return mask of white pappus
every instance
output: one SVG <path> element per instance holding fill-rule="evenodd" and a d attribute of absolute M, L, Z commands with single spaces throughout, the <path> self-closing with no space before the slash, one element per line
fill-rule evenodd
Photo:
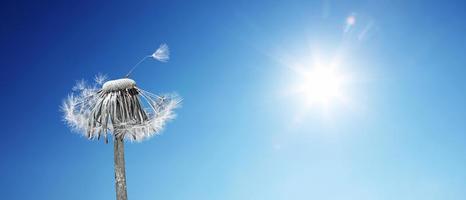
<path fill-rule="evenodd" d="M 88 84 L 84 81 L 79 81 L 73 89 L 73 91 L 64 101 L 61 108 L 64 114 L 63 119 L 73 129 L 90 139 L 100 139 L 102 136 L 108 143 L 108 135 L 132 141 L 141 141 L 159 133 L 163 128 L 166 123 L 175 117 L 174 109 L 180 105 L 181 100 L 178 96 L 173 94 L 167 95 L 156 95 L 139 88 L 134 80 L 127 78 L 135 67 L 143 61 L 144 59 L 135 65 L 125 78 L 107 81 L 105 75 L 96 75 L 94 84 Z M 165 43 L 150 56 L 165 63 L 168 59 L 168 47 Z"/>

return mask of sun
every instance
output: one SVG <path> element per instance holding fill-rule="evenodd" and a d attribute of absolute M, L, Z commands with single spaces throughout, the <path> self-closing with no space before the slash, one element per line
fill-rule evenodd
<path fill-rule="evenodd" d="M 340 100 L 344 97 L 344 89 L 345 77 L 336 67 L 332 66 L 318 65 L 303 71 L 301 71 L 297 79 L 297 83 L 293 87 L 292 91 L 308 106 L 313 106 L 317 104 L 328 106 L 333 102 Z"/>
<path fill-rule="evenodd" d="M 317 67 L 304 75 L 302 84 L 300 86 L 301 91 L 305 96 L 307 101 L 313 102 L 328 103 L 335 98 L 338 98 L 341 94 L 341 85 L 342 81 L 340 76 L 335 72 L 335 70 L 328 67 Z"/>

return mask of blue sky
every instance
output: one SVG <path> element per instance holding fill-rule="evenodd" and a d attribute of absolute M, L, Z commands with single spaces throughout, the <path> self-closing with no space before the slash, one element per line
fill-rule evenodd
<path fill-rule="evenodd" d="M 167 43 L 172 51 L 169 63 L 144 62 L 132 75 L 141 88 L 156 93 L 177 91 L 184 99 L 183 107 L 178 110 L 178 118 L 169 124 L 161 135 L 140 143 L 126 144 L 128 194 L 130 199 L 274 200 L 327 199 L 466 199 L 466 163 L 466 56 L 466 37 L 465 4 L 461 1 L 299 1 L 282 1 L 184 1 L 84 2 L 30 2 L 24 1 L 2 2 L 1 58 L 4 92 L 1 120 L 4 128 L 0 145 L 0 186 L 3 199 L 114 199 L 113 160 L 113 146 L 99 141 L 89 141 L 68 129 L 62 121 L 59 106 L 77 80 L 90 79 L 99 72 L 119 79 L 143 56 L 151 53 L 161 43 Z M 288 93 L 300 76 L 293 67 L 297 65 L 312 69 L 316 57 L 323 63 L 339 62 L 338 67 L 349 79 L 341 88 L 344 98 L 335 98 L 325 104 L 306 104 L 303 95 Z M 352 16 L 356 22 L 349 26 L 346 20 Z"/>

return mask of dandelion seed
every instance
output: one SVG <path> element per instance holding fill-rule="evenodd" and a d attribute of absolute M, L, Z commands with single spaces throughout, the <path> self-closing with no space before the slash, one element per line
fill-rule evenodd
<path fill-rule="evenodd" d="M 146 56 L 139 61 L 138 63 L 133 66 L 126 76 L 127 79 L 133 71 L 146 59 L 151 57 L 161 62 L 167 62 L 169 59 L 169 49 L 167 44 L 161 44 L 159 48 L 151 55 Z"/>
<path fill-rule="evenodd" d="M 102 85 L 103 85 L 103 83 L 107 80 L 107 76 L 103 74 L 98 73 L 100 74 L 96 75 L 94 79 L 97 84 Z"/>
<path fill-rule="evenodd" d="M 161 44 L 159 48 L 151 55 L 151 57 L 159 61 L 163 62 L 167 62 L 169 59 L 169 49 L 167 44 Z"/>
<path fill-rule="evenodd" d="M 86 84 L 87 84 L 85 80 L 84 79 L 80 79 L 82 80 L 77 81 L 75 85 L 72 89 L 73 91 L 77 91 L 84 90 L 86 88 Z"/>

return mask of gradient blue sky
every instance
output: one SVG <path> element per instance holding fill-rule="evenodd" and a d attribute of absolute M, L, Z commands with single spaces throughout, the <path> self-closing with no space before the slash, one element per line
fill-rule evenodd
<path fill-rule="evenodd" d="M 122 77 L 139 58 L 150 53 L 164 41 L 171 47 L 172 58 L 168 63 L 146 62 L 135 71 L 133 77 L 141 88 L 157 93 L 177 91 L 184 99 L 183 106 L 178 112 L 178 118 L 167 126 L 163 134 L 144 142 L 126 145 L 128 193 L 130 199 L 266 200 L 351 199 L 369 200 L 410 199 L 466 199 L 466 13 L 466 4 L 461 1 L 335 1 L 331 0 L 311 1 L 149 1 L 113 2 L 76 1 L 70 2 L 20 1 L 2 2 L 1 9 L 2 26 L 1 30 L 2 102 L 0 153 L 0 188 L 2 199 L 38 199 L 51 200 L 114 199 L 113 160 L 113 146 L 99 141 L 90 141 L 70 131 L 62 122 L 59 107 L 77 79 L 91 79 L 99 72 L 114 78 Z M 347 102 L 334 101 L 326 111 L 319 105 L 304 109 L 299 96 L 284 95 L 297 75 L 289 66 L 298 63 L 305 65 L 317 55 L 327 63 L 337 56 L 342 58 L 341 69 L 353 78 L 345 87 Z M 354 13 L 357 23 L 345 33 L 345 19 Z"/>

